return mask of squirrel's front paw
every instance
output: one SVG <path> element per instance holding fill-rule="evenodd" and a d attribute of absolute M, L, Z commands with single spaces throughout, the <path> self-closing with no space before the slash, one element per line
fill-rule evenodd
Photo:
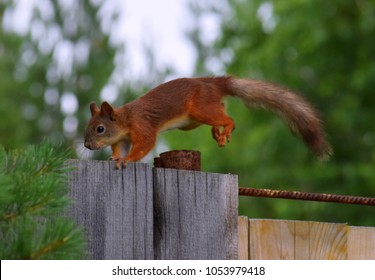
<path fill-rule="evenodd" d="M 125 168 L 127 164 L 128 160 L 127 162 L 126 158 L 119 158 L 117 159 L 116 160 L 116 169 L 118 169 L 122 166 L 121 165 Z"/>

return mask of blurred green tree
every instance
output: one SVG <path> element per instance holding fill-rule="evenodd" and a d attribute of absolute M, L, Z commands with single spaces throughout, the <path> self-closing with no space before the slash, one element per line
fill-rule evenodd
<path fill-rule="evenodd" d="M 192 1 L 192 9 L 197 18 L 196 23 L 189 34 L 198 52 L 197 73 L 215 75 L 225 73 L 242 77 L 249 77 L 273 81 L 300 92 L 321 111 L 328 137 L 336 153 L 328 162 L 318 162 L 299 139 L 293 137 L 284 123 L 274 114 L 260 110 L 251 112 L 236 100 L 228 100 L 228 110 L 236 122 L 236 126 L 231 143 L 222 150 L 216 147 L 207 128 L 182 136 L 168 135 L 172 147 L 176 148 L 182 145 L 186 148 L 198 149 L 203 152 L 203 165 L 206 170 L 217 172 L 229 172 L 239 174 L 240 186 L 287 189 L 370 196 L 375 196 L 375 174 L 373 170 L 375 163 L 375 134 L 373 122 L 375 118 L 375 98 L 372 92 L 375 81 L 375 38 L 374 1 L 311 1 L 305 0 L 271 1 L 256 0 L 252 1 L 229 0 L 211 3 L 209 7 L 197 1 Z M 241 199 L 240 212 L 255 217 L 310 219 L 343 222 L 360 225 L 375 225 L 374 210 L 370 213 L 363 207 L 263 199 L 246 199 Z M 200 24 L 206 17 L 220 21 L 221 30 L 215 41 L 207 44 Z M 172 137 L 179 140 L 174 142 Z"/>
<path fill-rule="evenodd" d="M 24 1 L 11 1 L 1 0 L 0 5 L 0 15 L 2 25 L 0 31 L 0 78 L 1 85 L 0 92 L 0 114 L 2 121 L 0 125 L 0 143 L 7 148 L 12 148 L 29 143 L 37 143 L 47 136 L 55 143 L 60 143 L 64 145 L 71 145 L 75 143 L 77 135 L 81 135 L 89 115 L 88 105 L 90 101 L 99 99 L 100 93 L 109 82 L 114 68 L 114 57 L 117 46 L 109 41 L 108 28 L 100 14 L 100 8 L 103 3 L 99 1 L 60 1 L 54 0 L 38 1 L 28 4 Z M 107 25 L 116 20 L 116 14 L 111 14 L 106 21 Z"/>

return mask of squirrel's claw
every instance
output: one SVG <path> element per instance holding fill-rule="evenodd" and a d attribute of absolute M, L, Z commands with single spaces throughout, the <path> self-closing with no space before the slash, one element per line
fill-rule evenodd
<path fill-rule="evenodd" d="M 116 169 L 120 169 L 121 165 L 125 168 L 126 168 L 128 160 L 127 162 L 126 158 L 119 158 L 117 159 L 116 160 Z"/>

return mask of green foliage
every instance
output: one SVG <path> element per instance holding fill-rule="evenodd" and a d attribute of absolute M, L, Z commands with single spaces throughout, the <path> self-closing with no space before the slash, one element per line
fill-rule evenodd
<path fill-rule="evenodd" d="M 4 148 L 0 146 L 0 259 L 81 259 L 84 255 L 83 231 L 75 226 L 73 222 L 63 217 L 65 211 L 69 201 L 67 197 L 66 182 L 66 174 L 70 170 L 64 166 L 68 155 L 66 151 L 61 152 L 53 148 L 51 144 L 45 142 L 39 146 L 29 146 L 24 149 L 5 152 Z"/>
<path fill-rule="evenodd" d="M 0 116 L 2 120 L 0 124 L 0 140 L 2 145 L 7 148 L 15 148 L 28 143 L 38 143 L 47 136 L 55 144 L 61 144 L 65 146 L 74 145 L 78 135 L 80 138 L 89 117 L 88 105 L 91 101 L 98 100 L 102 89 L 107 84 L 114 67 L 114 59 L 116 47 L 109 42 L 109 35 L 103 32 L 99 15 L 100 4 L 95 4 L 91 1 L 77 1 L 69 2 L 75 9 L 66 9 L 64 2 L 52 0 L 32 2 L 31 6 L 35 6 L 31 13 L 31 17 L 28 28 L 25 33 L 15 31 L 10 27 L 9 18 L 18 5 L 22 11 L 24 3 L 16 1 L 0 1 L 0 18 L 4 20 L 0 29 Z M 62 110 L 63 100 L 66 96 L 76 101 L 77 109 L 74 104 L 63 104 L 69 107 L 71 111 Z M 4 22 L 8 22 L 8 28 L 4 27 Z"/>
<path fill-rule="evenodd" d="M 229 0 L 223 1 L 221 10 L 216 3 L 212 8 L 198 10 L 197 17 L 216 16 L 221 24 L 221 33 L 216 42 L 207 46 L 198 41 L 203 40 L 198 27 L 192 33 L 198 52 L 197 73 L 215 73 L 209 62 L 216 61 L 215 65 L 221 65 L 222 72 L 241 77 L 249 77 L 273 81 L 300 92 L 321 112 L 328 138 L 334 149 L 335 155 L 327 162 L 318 162 L 299 139 L 292 136 L 287 127 L 275 114 L 262 111 L 250 111 L 235 100 L 228 100 L 228 111 L 237 124 L 231 143 L 221 150 L 217 148 L 208 131 L 199 131 L 207 135 L 193 134 L 182 136 L 183 140 L 202 150 L 203 164 L 207 170 L 217 172 L 229 172 L 238 174 L 241 186 L 309 191 L 367 196 L 375 196 L 375 173 L 371 171 L 375 164 L 375 134 L 373 121 L 375 117 L 375 97 L 372 93 L 375 79 L 375 41 L 374 1 L 323 1 L 294 0 L 284 1 L 255 1 Z M 241 199 L 240 212 L 252 217 L 308 219 L 342 222 L 358 225 L 375 225 L 375 210 L 359 207 L 306 202 L 298 203 L 283 200 Z M 173 148 L 178 148 L 178 143 L 172 143 Z"/>

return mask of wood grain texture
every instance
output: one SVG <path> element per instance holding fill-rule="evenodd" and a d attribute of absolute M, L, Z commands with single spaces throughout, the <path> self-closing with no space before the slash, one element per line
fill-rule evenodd
<path fill-rule="evenodd" d="M 338 260 L 347 259 L 347 228 L 346 224 L 325 223 L 319 222 L 308 222 L 310 240 L 309 243 L 309 253 L 310 259 L 315 260 Z"/>
<path fill-rule="evenodd" d="M 294 221 L 295 243 L 295 254 L 294 258 L 297 260 L 309 260 L 310 258 L 310 229 L 309 222 L 303 221 Z"/>
<path fill-rule="evenodd" d="M 103 161 L 87 161 L 69 160 L 67 164 L 76 169 L 70 173 L 69 185 L 70 195 L 73 201 L 69 214 L 76 220 L 78 224 L 84 227 L 88 243 L 89 258 L 94 259 L 153 259 L 153 191 L 152 184 L 153 180 L 152 169 L 148 164 L 128 164 L 126 169 L 115 170 L 115 162 Z"/>
<path fill-rule="evenodd" d="M 233 175 L 207 173 L 192 171 L 155 168 L 154 173 L 154 204 L 155 226 L 154 237 L 155 259 L 237 259 L 237 233 L 238 229 L 237 222 L 237 209 L 238 193 L 237 176 Z"/>
<path fill-rule="evenodd" d="M 252 219 L 250 222 L 250 258 L 253 259 L 269 260 L 294 259 L 294 227 L 293 222 L 281 220 L 262 220 Z"/>
<path fill-rule="evenodd" d="M 244 216 L 240 216 L 238 219 L 238 259 L 241 260 L 248 260 L 249 258 L 249 221 L 248 217 Z"/>
<path fill-rule="evenodd" d="M 360 227 L 350 226 L 348 234 L 348 259 L 353 260 L 375 260 L 375 227 Z"/>
<path fill-rule="evenodd" d="M 294 259 L 298 260 L 305 259 L 347 259 L 348 238 L 347 237 L 348 227 L 344 224 L 313 222 L 278 220 L 272 220 L 250 219 L 249 224 L 248 236 L 249 242 L 249 259 L 257 259 L 262 260 L 266 259 L 273 260 Z M 239 239 L 239 244 L 243 244 L 245 241 Z M 243 221 L 240 225 L 247 227 Z M 240 233 L 244 229 L 239 229 Z M 246 238 L 241 235 L 240 238 Z"/>

